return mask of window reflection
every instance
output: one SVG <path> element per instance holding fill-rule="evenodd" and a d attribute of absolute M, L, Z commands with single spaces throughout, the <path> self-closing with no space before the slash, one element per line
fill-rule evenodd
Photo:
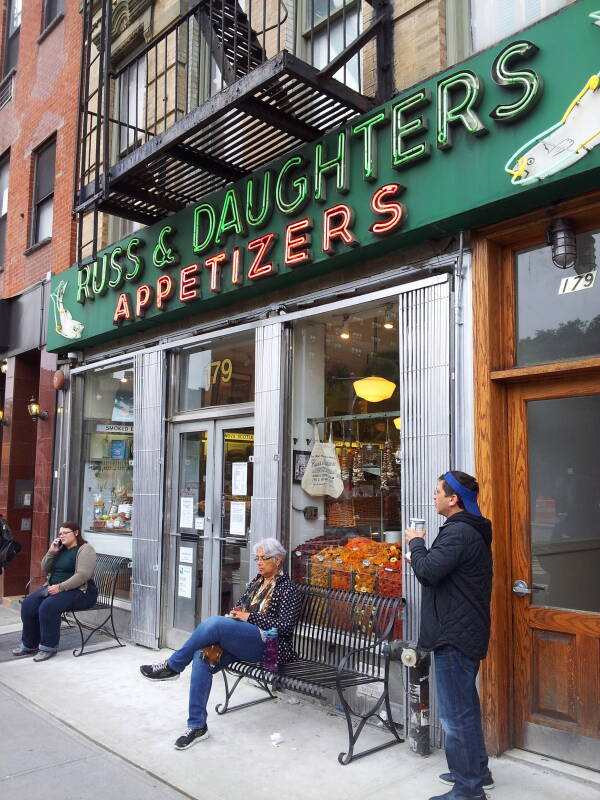
<path fill-rule="evenodd" d="M 213 341 L 201 349 L 181 354 L 181 374 L 179 392 L 179 409 L 183 411 L 221 405 L 250 402 L 254 400 L 254 335 L 239 337 L 227 337 L 222 344 Z"/>
<path fill-rule="evenodd" d="M 577 269 L 560 270 L 553 266 L 549 247 L 538 248 L 518 253 L 516 263 L 517 309 L 517 347 L 516 360 L 517 366 L 572 359 L 600 354 L 600 282 L 595 275 L 600 259 L 600 233 L 586 233 L 577 236 Z M 575 290 L 561 293 L 561 281 L 568 277 L 575 278 L 589 273 L 594 280 L 571 281 L 570 288 Z"/>
<path fill-rule="evenodd" d="M 600 572 L 600 416 L 600 395 L 535 401 L 528 404 L 530 500 L 533 583 L 544 585 L 545 589 L 532 596 L 532 602 L 539 605 L 598 612 L 600 608 L 600 592 L 598 588 L 598 576 Z"/>

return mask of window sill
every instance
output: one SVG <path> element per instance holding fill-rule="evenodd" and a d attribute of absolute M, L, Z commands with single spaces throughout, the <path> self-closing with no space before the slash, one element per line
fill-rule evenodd
<path fill-rule="evenodd" d="M 33 253 L 42 248 L 48 244 L 52 241 L 52 237 L 48 237 L 34 244 L 24 251 L 23 255 L 27 256 Z"/>
<path fill-rule="evenodd" d="M 36 40 L 36 43 L 39 44 L 55 29 L 64 18 L 64 14 L 65 13 L 61 12 L 52 20 Z"/>

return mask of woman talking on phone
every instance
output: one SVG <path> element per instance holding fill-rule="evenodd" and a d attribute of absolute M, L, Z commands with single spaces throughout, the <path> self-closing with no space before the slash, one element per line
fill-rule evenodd
<path fill-rule="evenodd" d="M 47 578 L 45 585 L 25 598 L 22 605 L 21 614 L 23 625 L 21 645 L 11 651 L 14 656 L 34 656 L 33 660 L 38 662 L 47 660 L 56 654 L 60 637 L 61 616 L 63 612 L 89 609 L 96 603 L 97 589 L 92 579 L 96 563 L 96 553 L 93 547 L 82 538 L 78 523 L 67 521 L 61 525 L 58 536 L 52 543 L 40 565 Z"/>

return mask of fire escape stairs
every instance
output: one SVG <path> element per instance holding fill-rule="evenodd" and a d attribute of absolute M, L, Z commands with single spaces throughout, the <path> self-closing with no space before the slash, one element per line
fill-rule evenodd
<path fill-rule="evenodd" d="M 93 209 L 149 224 L 199 201 L 209 193 L 237 180 L 301 145 L 319 138 L 391 96 L 391 7 L 388 0 L 368 0 L 374 7 L 374 21 L 321 71 L 285 50 L 268 60 L 247 16 L 235 0 L 201 0 L 197 4 L 199 29 L 223 78 L 224 88 L 159 133 L 124 155 L 95 181 L 79 187 L 75 211 L 81 213 Z M 377 98 L 369 98 L 332 77 L 373 38 L 377 37 L 378 70 L 382 76 L 383 96 L 381 86 Z"/>

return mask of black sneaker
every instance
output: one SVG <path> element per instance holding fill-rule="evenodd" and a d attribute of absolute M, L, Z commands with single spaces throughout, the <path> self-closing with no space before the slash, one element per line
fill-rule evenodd
<path fill-rule="evenodd" d="M 146 678 L 152 680 L 171 680 L 179 678 L 180 673 L 173 670 L 168 666 L 168 662 L 166 661 L 156 664 L 140 666 L 140 673 Z"/>
<path fill-rule="evenodd" d="M 207 726 L 206 725 L 202 728 L 187 728 L 185 733 L 177 739 L 174 745 L 175 749 L 181 750 L 189 748 L 197 742 L 207 738 L 209 735 Z"/>
<path fill-rule="evenodd" d="M 491 771 L 489 771 L 487 777 L 483 779 L 482 784 L 482 789 L 492 789 L 495 787 L 495 783 L 493 779 Z M 439 775 L 439 780 L 443 783 L 447 785 L 453 786 L 455 782 L 451 772 L 443 773 L 444 774 Z"/>

